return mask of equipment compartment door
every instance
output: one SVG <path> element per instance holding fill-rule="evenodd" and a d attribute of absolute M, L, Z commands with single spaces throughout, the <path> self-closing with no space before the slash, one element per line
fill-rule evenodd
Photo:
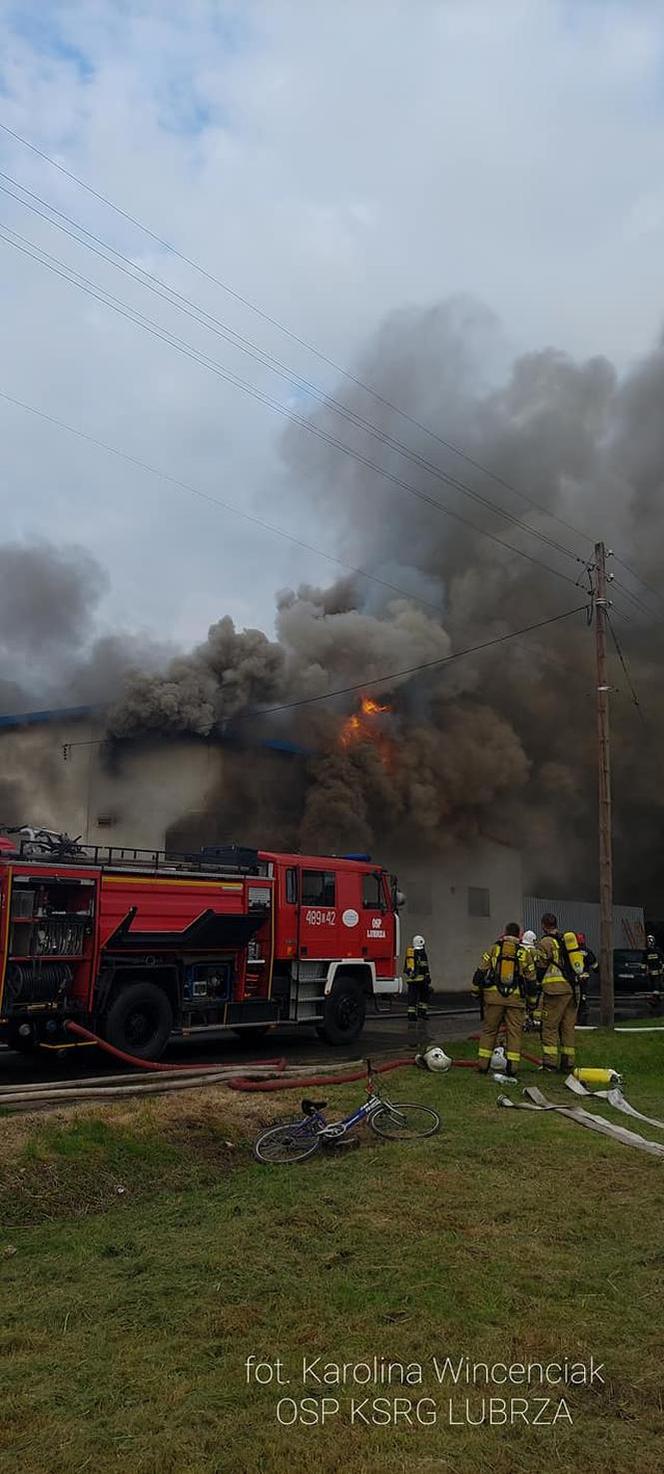
<path fill-rule="evenodd" d="M 270 998 L 274 961 L 274 886 L 271 880 L 247 882 L 247 908 L 249 914 L 264 915 L 263 923 L 248 944 L 247 948 L 244 975 L 236 992 L 236 998 L 242 1000 Z"/>

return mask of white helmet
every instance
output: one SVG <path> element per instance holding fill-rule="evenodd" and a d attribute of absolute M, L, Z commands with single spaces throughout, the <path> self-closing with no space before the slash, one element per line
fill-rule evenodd
<path fill-rule="evenodd" d="M 452 1066 L 452 1060 L 440 1046 L 432 1046 L 427 1049 L 421 1057 L 422 1062 L 427 1069 L 437 1072 L 446 1072 Z"/>
<path fill-rule="evenodd" d="M 655 946 L 655 939 L 654 935 L 649 934 L 647 937 L 647 944 L 650 948 Z"/>
<path fill-rule="evenodd" d="M 414 935 L 412 942 L 413 948 L 416 950 L 423 950 L 425 947 L 425 939 L 420 935 Z"/>
<path fill-rule="evenodd" d="M 491 1057 L 490 1067 L 493 1071 L 504 1072 L 507 1068 L 507 1061 L 504 1050 L 504 1046 L 500 1045 L 495 1048 Z"/>
<path fill-rule="evenodd" d="M 536 946 L 536 935 L 534 931 L 530 930 L 523 933 L 522 944 L 529 948 Z"/>

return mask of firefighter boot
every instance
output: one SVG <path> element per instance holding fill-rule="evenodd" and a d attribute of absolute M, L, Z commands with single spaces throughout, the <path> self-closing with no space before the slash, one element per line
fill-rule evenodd
<path fill-rule="evenodd" d="M 417 1017 L 421 1020 L 427 1020 L 429 1015 L 428 1006 L 426 1002 L 420 1002 L 417 1007 Z"/>
<path fill-rule="evenodd" d="M 417 1011 L 416 1007 L 409 1006 L 407 1012 L 407 1019 L 409 1023 L 417 1023 Z"/>

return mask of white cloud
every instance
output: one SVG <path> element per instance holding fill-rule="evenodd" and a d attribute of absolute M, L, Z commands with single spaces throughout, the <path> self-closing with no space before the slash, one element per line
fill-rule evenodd
<path fill-rule="evenodd" d="M 661 323 L 664 232 L 664 149 L 662 75 L 664 20 L 656 3 L 532 0 L 262 0 L 190 0 L 184 5 L 154 0 L 27 0 L 0 6 L 0 118 L 301 335 L 345 363 L 388 311 L 466 290 L 490 304 L 518 349 L 552 342 L 581 354 L 606 352 L 623 364 L 652 341 Z M 318 528 L 303 491 L 286 486 L 279 458 L 280 419 L 2 244 L 0 251 L 0 304 L 3 324 L 0 386 L 180 477 L 336 552 L 333 527 Z M 0 415 L 5 476 L 1 523 L 6 537 L 42 535 L 87 544 L 110 570 L 113 590 L 104 603 L 105 619 L 194 639 L 214 613 L 228 610 L 242 622 L 270 623 L 274 589 L 299 578 L 324 579 L 333 567 L 2 405 Z M 0 136 L 0 167 L 309 377 L 334 382 L 322 365 L 5 136 Z M 0 195 L 0 219 L 284 402 L 295 402 L 288 387 Z"/>

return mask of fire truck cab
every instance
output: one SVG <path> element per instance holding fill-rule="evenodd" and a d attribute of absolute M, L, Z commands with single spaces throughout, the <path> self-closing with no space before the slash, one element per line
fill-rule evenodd
<path fill-rule="evenodd" d="M 120 847 L 85 846 L 61 836 L 26 830 L 0 837 L 0 1041 L 22 1050 L 73 1042 L 66 1022 L 79 1022 L 122 1051 L 142 1059 L 158 1059 L 171 1039 L 229 1030 L 258 1032 L 279 1024 L 310 1023 L 331 1044 L 351 1043 L 362 1030 L 368 1004 L 401 992 L 396 880 L 367 857 L 347 858 L 286 854 L 228 845 L 186 856 Z"/>

